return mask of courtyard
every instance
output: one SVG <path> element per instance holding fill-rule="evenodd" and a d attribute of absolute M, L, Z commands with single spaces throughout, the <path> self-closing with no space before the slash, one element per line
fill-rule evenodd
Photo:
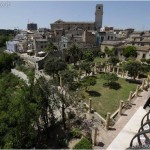
<path fill-rule="evenodd" d="M 119 78 L 116 85 L 117 85 L 112 88 L 106 87 L 103 85 L 106 81 L 103 79 L 101 74 L 97 74 L 99 75 L 96 75 L 96 81 L 97 81 L 96 85 L 92 86 L 90 86 L 89 90 L 85 92 L 85 90 L 82 90 L 80 93 L 82 97 L 87 104 L 89 103 L 89 98 L 93 99 L 92 100 L 92 108 L 98 112 L 101 116 L 106 117 L 107 112 L 109 112 L 112 114 L 118 109 L 120 100 L 127 101 L 130 91 L 135 91 L 137 84 L 135 83 L 129 83 L 131 82 L 124 80 L 126 79 Z"/>

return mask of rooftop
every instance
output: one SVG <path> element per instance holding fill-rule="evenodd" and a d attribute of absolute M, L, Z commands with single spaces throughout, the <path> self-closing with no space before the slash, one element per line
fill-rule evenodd
<path fill-rule="evenodd" d="M 51 24 L 94 24 L 94 22 L 89 22 L 87 21 L 88 22 L 84 21 L 86 22 L 81 21 L 83 22 L 75 21 L 64 21 L 60 19 Z"/>

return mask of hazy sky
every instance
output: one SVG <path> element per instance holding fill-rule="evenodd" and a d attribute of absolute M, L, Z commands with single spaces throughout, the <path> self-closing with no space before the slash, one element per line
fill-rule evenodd
<path fill-rule="evenodd" d="M 103 4 L 104 9 L 103 20 L 103 26 L 113 26 L 116 28 L 127 28 L 131 27 L 136 29 L 137 30 L 150 30 L 150 1 L 123 1 L 125 2 L 119 1 L 55 1 L 21 1 L 16 2 L 12 1 L 10 2 L 6 1 L 4 4 L 4 2 L 0 2 L 0 28 L 11 29 L 17 28 L 22 29 L 26 29 L 26 26 L 28 22 L 34 22 L 38 24 L 38 27 L 46 27 L 50 28 L 50 24 L 59 19 L 61 19 L 65 21 L 94 21 L 95 17 L 95 8 L 96 4 Z"/>

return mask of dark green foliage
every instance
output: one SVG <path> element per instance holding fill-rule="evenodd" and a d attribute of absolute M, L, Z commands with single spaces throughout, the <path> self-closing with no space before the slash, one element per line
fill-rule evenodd
<path fill-rule="evenodd" d="M 16 58 L 17 57 L 13 54 L 8 54 L 3 52 L 1 53 L 0 54 L 0 73 L 4 71 L 10 71 L 13 66 L 13 62 Z"/>
<path fill-rule="evenodd" d="M 13 35 L 9 34 L 11 35 L 0 35 L 0 47 L 2 47 L 6 46 L 6 41 L 8 41 L 12 39 L 13 37 Z"/>
<path fill-rule="evenodd" d="M 116 57 L 113 57 L 109 58 L 108 62 L 112 64 L 114 67 L 119 61 L 120 60 Z"/>
<path fill-rule="evenodd" d="M 83 55 L 83 59 L 88 62 L 89 61 L 93 61 L 94 60 L 94 56 L 92 50 L 88 50 L 84 51 Z"/>
<path fill-rule="evenodd" d="M 132 78 L 133 76 L 134 80 L 141 71 L 142 69 L 142 66 L 140 62 L 136 61 L 128 61 L 125 65 L 124 63 L 123 69 L 124 67 L 124 70 L 128 71 L 128 72 Z"/>
<path fill-rule="evenodd" d="M 104 73 L 102 76 L 103 79 L 106 80 L 108 85 L 110 85 L 114 82 L 118 80 L 118 78 L 116 74 L 110 73 Z"/>
<path fill-rule="evenodd" d="M 145 74 L 150 72 L 150 66 L 146 65 L 147 64 L 142 64 L 141 73 Z"/>
<path fill-rule="evenodd" d="M 114 48 L 110 49 L 106 46 L 105 49 L 105 54 L 107 54 L 109 56 L 113 57 L 115 53 L 115 49 Z"/>
<path fill-rule="evenodd" d="M 99 54 L 98 52 L 99 57 L 104 58 L 105 57 L 105 53 L 100 51 Z"/>
<path fill-rule="evenodd" d="M 77 82 L 72 82 L 72 83 L 68 85 L 70 86 L 68 86 L 70 91 L 76 91 L 79 87 L 80 89 L 81 84 Z"/>
<path fill-rule="evenodd" d="M 58 49 L 53 43 L 49 43 L 45 49 L 43 49 L 47 52 L 53 53 L 55 50 L 59 50 Z"/>
<path fill-rule="evenodd" d="M 129 46 L 123 49 L 123 54 L 126 58 L 133 57 L 135 58 L 137 56 L 136 47 L 132 46 Z"/>
<path fill-rule="evenodd" d="M 61 71 L 67 68 L 67 65 L 65 61 L 61 59 L 55 58 L 51 58 L 45 62 L 44 68 L 45 72 L 49 75 L 52 75 L 54 78 L 55 73 L 57 76 L 59 73 L 59 71 Z"/>
<path fill-rule="evenodd" d="M 80 138 L 82 134 L 81 135 L 81 131 L 77 128 L 73 128 L 70 134 L 71 134 L 71 137 L 76 138 Z"/>
<path fill-rule="evenodd" d="M 77 72 L 73 70 L 66 70 L 68 69 L 61 71 L 60 75 L 61 74 L 62 75 L 62 79 L 64 84 L 72 84 L 70 83 L 74 82 L 74 78 L 77 78 L 78 76 Z"/>
<path fill-rule="evenodd" d="M 0 146 L 1 150 L 3 148 L 7 149 L 14 148 L 18 149 L 23 148 L 33 148 L 35 145 L 35 140 L 37 135 L 33 125 L 35 120 L 34 120 L 36 116 L 35 115 L 36 105 L 34 105 L 31 101 L 30 93 L 27 87 L 23 82 L 13 75 L 11 74 L 3 74 L 1 75 L 0 76 L 0 124 Z"/>
<path fill-rule="evenodd" d="M 146 62 L 149 66 L 150 64 L 150 59 L 147 59 Z"/>
<path fill-rule="evenodd" d="M 73 149 L 92 149 L 92 142 L 86 138 L 82 138 L 74 147 Z"/>
<path fill-rule="evenodd" d="M 86 71 L 86 74 L 91 73 L 91 63 L 89 62 L 83 62 L 83 64 L 82 62 L 80 66 L 82 70 Z"/>
<path fill-rule="evenodd" d="M 82 55 L 82 52 L 80 48 L 74 44 L 68 49 L 68 52 L 67 52 L 69 56 L 70 60 L 70 62 L 74 63 L 75 66 L 76 62 L 80 60 Z"/>
<path fill-rule="evenodd" d="M 87 91 L 89 86 L 94 86 L 96 84 L 96 80 L 95 77 L 89 76 L 84 77 L 81 81 L 81 84 L 84 88 L 85 86 L 85 88 Z"/>

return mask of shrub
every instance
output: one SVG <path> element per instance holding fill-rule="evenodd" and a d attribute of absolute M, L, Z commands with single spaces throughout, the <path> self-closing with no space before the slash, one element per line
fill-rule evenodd
<path fill-rule="evenodd" d="M 80 138 L 82 134 L 81 135 L 81 131 L 77 128 L 74 128 L 71 132 L 71 136 L 74 138 Z"/>
<path fill-rule="evenodd" d="M 75 113 L 72 111 L 71 110 L 68 114 L 68 118 L 71 119 L 75 118 Z"/>
<path fill-rule="evenodd" d="M 91 141 L 86 138 L 82 138 L 74 147 L 73 149 L 92 149 L 92 141 Z"/>

